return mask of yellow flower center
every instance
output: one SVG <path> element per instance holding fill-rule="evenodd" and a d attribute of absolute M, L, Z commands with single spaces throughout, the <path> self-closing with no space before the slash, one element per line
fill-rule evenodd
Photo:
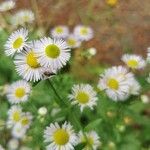
<path fill-rule="evenodd" d="M 22 46 L 23 42 L 23 38 L 21 37 L 17 38 L 13 43 L 13 48 L 16 49 L 20 48 Z"/>
<path fill-rule="evenodd" d="M 114 90 L 118 90 L 119 86 L 119 84 L 117 80 L 113 78 L 110 78 L 107 83 L 108 87 Z"/>
<path fill-rule="evenodd" d="M 59 47 L 54 44 L 50 44 L 52 45 L 48 45 L 45 49 L 45 51 L 46 55 L 50 58 L 54 58 L 52 59 L 56 58 L 60 55 L 60 51 Z"/>
<path fill-rule="evenodd" d="M 66 145 L 64 144 L 68 143 L 69 139 L 69 134 L 63 129 L 58 129 L 58 130 L 54 132 L 53 139 L 54 137 L 54 142 L 58 145 Z"/>
<path fill-rule="evenodd" d="M 106 0 L 106 3 L 111 6 L 115 6 L 117 4 L 118 0 Z"/>
<path fill-rule="evenodd" d="M 81 28 L 80 33 L 83 35 L 87 35 L 88 34 L 88 30 L 85 26 L 84 28 Z"/>
<path fill-rule="evenodd" d="M 14 112 L 13 115 L 13 119 L 16 123 L 17 122 L 20 120 L 20 113 L 18 112 Z"/>
<path fill-rule="evenodd" d="M 24 126 L 29 124 L 29 119 L 26 117 L 25 117 L 21 120 L 21 124 Z"/>
<path fill-rule="evenodd" d="M 88 148 L 88 147 L 93 145 L 94 143 L 93 137 L 89 137 L 91 136 L 87 137 L 87 138 L 86 140 L 84 136 L 82 139 L 82 142 L 85 143 L 86 143 L 86 147 Z"/>
<path fill-rule="evenodd" d="M 17 88 L 15 92 L 15 96 L 19 98 L 22 98 L 25 94 L 25 89 L 23 88 Z"/>
<path fill-rule="evenodd" d="M 76 97 L 76 99 L 77 99 L 79 103 L 84 104 L 88 103 L 89 99 L 89 95 L 87 93 L 83 92 L 79 92 Z"/>
<path fill-rule="evenodd" d="M 132 68 L 136 68 L 138 65 L 138 61 L 133 59 L 129 60 L 128 59 L 127 65 Z"/>
<path fill-rule="evenodd" d="M 74 46 L 76 43 L 77 42 L 73 39 L 68 39 L 67 41 L 68 45 Z"/>
<path fill-rule="evenodd" d="M 40 65 L 37 60 L 37 57 L 36 57 L 34 52 L 32 51 L 28 53 L 26 59 L 27 64 L 32 68 L 36 68 L 40 67 Z"/>
<path fill-rule="evenodd" d="M 62 34 L 63 30 L 61 27 L 57 27 L 56 30 L 56 32 L 60 34 L 61 32 Z"/>

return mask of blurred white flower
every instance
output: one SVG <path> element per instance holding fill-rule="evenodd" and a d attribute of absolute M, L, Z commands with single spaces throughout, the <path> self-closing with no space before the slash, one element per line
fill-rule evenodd
<path fill-rule="evenodd" d="M 96 149 L 99 148 L 101 144 L 100 139 L 100 138 L 96 132 L 95 131 L 91 131 L 87 133 L 86 132 L 84 136 L 83 134 L 80 130 L 79 135 L 79 143 L 85 143 L 86 144 L 84 148 L 82 149 L 85 150 L 92 150 L 90 149 L 94 150 L 98 150 Z"/>
<path fill-rule="evenodd" d="M 92 56 L 96 55 L 97 51 L 96 48 L 92 47 L 93 48 L 90 48 L 87 50 L 91 56 Z"/>
<path fill-rule="evenodd" d="M 11 21 L 12 25 L 17 26 L 22 25 L 23 26 L 27 23 L 31 23 L 29 24 L 33 23 L 33 22 L 35 19 L 34 13 L 30 10 L 22 10 L 18 11 L 16 14 L 15 13 L 11 19 Z"/>
<path fill-rule="evenodd" d="M 0 146 L 0 150 L 5 150 L 1 144 Z"/>
<path fill-rule="evenodd" d="M 9 150 L 17 150 L 19 146 L 19 142 L 18 139 L 12 138 L 14 139 L 10 139 L 8 143 L 8 146 Z"/>
<path fill-rule="evenodd" d="M 75 27 L 74 30 L 74 35 L 79 39 L 83 41 L 88 41 L 93 38 L 93 32 L 92 28 L 91 28 L 87 26 L 81 25 L 79 25 Z"/>
<path fill-rule="evenodd" d="M 23 80 L 18 80 L 20 81 L 17 81 L 13 83 L 8 87 L 6 97 L 7 95 L 8 101 L 12 104 L 16 104 L 27 101 L 30 93 L 31 93 L 31 87 L 29 83 Z"/>
<path fill-rule="evenodd" d="M 133 54 L 125 54 L 122 56 L 122 60 L 129 68 L 136 69 L 141 69 L 145 67 L 146 63 L 145 61 L 141 56 Z"/>
<path fill-rule="evenodd" d="M 138 84 L 138 80 L 137 82 L 135 78 L 133 78 L 131 85 L 130 83 L 130 87 L 129 91 L 131 95 L 139 95 L 140 93 L 141 87 L 139 83 Z"/>
<path fill-rule="evenodd" d="M 49 127 L 46 127 L 46 128 L 44 132 L 44 136 L 45 142 L 50 143 L 47 147 L 46 149 L 49 150 L 59 150 L 57 149 L 64 150 L 74 150 L 74 147 L 77 143 L 77 137 L 75 133 L 74 132 L 73 128 L 70 124 L 70 123 L 65 122 L 62 126 L 58 126 L 60 125 L 56 122 L 55 124 L 51 123 Z"/>
<path fill-rule="evenodd" d="M 42 107 L 38 109 L 38 114 L 42 116 L 45 116 L 47 113 L 47 108 L 46 107 Z"/>
<path fill-rule="evenodd" d="M 146 95 L 141 95 L 141 101 L 146 104 L 147 103 L 149 103 L 150 101 L 149 97 Z"/>
<path fill-rule="evenodd" d="M 9 37 L 5 45 L 5 52 L 7 56 L 12 56 L 16 53 L 23 51 L 24 48 L 28 46 L 27 39 L 28 39 L 27 35 L 28 37 L 28 30 L 23 28 L 19 29 L 18 30 L 13 32 Z"/>
<path fill-rule="evenodd" d="M 72 104 L 78 104 L 80 107 L 80 109 L 82 112 L 85 107 L 90 107 L 92 110 L 94 105 L 95 107 L 96 103 L 97 99 L 98 101 L 97 94 L 94 90 L 93 87 L 88 84 L 80 84 L 78 85 L 74 85 L 72 88 L 72 94 L 71 94 L 68 96 L 69 98 L 72 102 Z"/>
<path fill-rule="evenodd" d="M 6 0 L 8 1 L 5 1 L 1 3 L 0 4 L 0 12 L 2 12 L 10 10 L 14 8 L 15 6 L 15 1 L 11 0 Z"/>
<path fill-rule="evenodd" d="M 68 27 L 63 25 L 60 25 L 55 27 L 51 30 L 51 34 L 52 38 L 64 39 L 68 37 L 69 33 L 69 31 Z"/>

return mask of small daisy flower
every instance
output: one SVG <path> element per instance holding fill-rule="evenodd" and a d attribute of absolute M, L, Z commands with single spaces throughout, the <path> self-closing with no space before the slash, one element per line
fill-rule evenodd
<path fill-rule="evenodd" d="M 132 85 L 133 79 L 133 74 L 128 72 L 129 71 L 125 68 L 121 66 L 117 66 L 119 67 L 113 67 L 108 69 L 103 73 L 105 74 L 102 74 L 100 79 L 99 81 L 98 88 L 106 91 L 107 96 L 111 99 L 115 101 L 119 101 L 119 100 L 123 101 L 123 100 L 127 99 L 128 95 L 129 97 L 129 91 L 131 83 Z"/>
<path fill-rule="evenodd" d="M 122 56 L 122 60 L 129 68 L 134 69 L 139 69 L 144 68 L 146 64 L 144 59 L 140 56 L 134 54 L 130 55 L 132 54 L 125 54 Z"/>
<path fill-rule="evenodd" d="M 22 28 L 18 30 L 13 32 L 8 39 L 8 40 L 5 45 L 5 52 L 7 56 L 12 56 L 16 53 L 20 52 L 24 49 L 23 48 L 27 47 L 28 30 L 27 30 L 23 28 Z"/>
<path fill-rule="evenodd" d="M 85 148 L 84 146 L 83 150 L 91 150 L 92 147 L 93 150 L 97 150 L 98 146 L 99 148 L 101 143 L 100 141 L 100 138 L 96 132 L 95 131 L 91 131 L 87 133 L 86 132 L 84 136 L 80 130 L 79 135 L 79 143 L 86 143 Z"/>
<path fill-rule="evenodd" d="M 66 122 L 61 126 L 60 127 L 58 123 L 51 123 L 49 127 L 48 126 L 44 132 L 44 134 L 45 142 L 51 143 L 47 146 L 47 150 L 74 150 L 74 147 L 77 143 L 77 137 L 75 133 L 74 132 L 73 127 L 70 125 L 71 124 Z"/>
<path fill-rule="evenodd" d="M 18 139 L 12 138 L 14 139 L 10 139 L 8 143 L 8 146 L 9 150 L 17 150 L 19 146 L 19 142 Z"/>
<path fill-rule="evenodd" d="M 29 129 L 27 128 L 29 128 L 32 121 L 33 117 L 30 112 L 25 112 L 27 113 L 23 113 L 20 121 L 19 122 L 23 128 Z"/>
<path fill-rule="evenodd" d="M 48 111 L 46 107 L 40 107 L 38 110 L 38 114 L 41 116 L 45 116 L 46 115 Z"/>
<path fill-rule="evenodd" d="M 11 123 L 13 125 L 17 123 L 21 120 L 23 112 L 22 114 L 22 108 L 20 106 L 14 105 L 13 105 L 8 112 L 8 119 L 9 117 L 8 121 L 10 125 Z"/>
<path fill-rule="evenodd" d="M 14 62 L 16 66 L 16 70 L 21 77 L 22 75 L 23 79 L 24 79 L 28 81 L 34 81 L 32 82 L 38 81 L 44 78 L 45 75 L 44 74 L 45 68 L 40 65 L 38 61 L 38 57 L 37 59 L 35 48 L 37 41 L 36 41 L 31 44 L 30 43 L 30 48 L 28 48 L 23 52 L 19 54 L 15 57 L 15 61 Z"/>
<path fill-rule="evenodd" d="M 17 26 L 22 25 L 23 27 L 26 23 L 30 23 L 31 24 L 35 19 L 34 13 L 30 10 L 21 10 L 19 11 L 15 14 L 14 15 L 11 19 L 11 21 L 12 25 Z"/>
<path fill-rule="evenodd" d="M 61 68 L 65 65 L 66 65 L 67 62 L 70 58 L 70 49 L 68 49 L 68 47 L 66 43 L 67 42 L 65 42 L 61 40 L 59 40 L 48 38 L 44 37 L 46 38 L 42 38 L 39 43 L 37 50 L 36 48 L 37 52 L 38 61 L 40 64 L 40 65 L 46 68 L 51 68 L 51 70 L 57 70 Z"/>
<path fill-rule="evenodd" d="M 5 1 L 0 4 L 0 12 L 4 12 L 12 9 L 15 7 L 15 2 L 11 0 L 7 0 L 9 1 Z"/>
<path fill-rule="evenodd" d="M 9 88 L 8 86 L 7 95 L 6 95 L 8 99 L 8 101 L 12 104 L 18 104 L 18 103 L 27 101 L 30 93 L 31 92 L 31 88 L 28 82 L 27 82 L 23 80 L 18 80 L 20 81 L 17 81 L 11 84 Z"/>
<path fill-rule="evenodd" d="M 20 124 L 16 124 L 13 128 L 12 131 L 12 135 L 14 138 L 21 139 L 25 136 L 27 129 L 22 127 Z"/>
<path fill-rule="evenodd" d="M 61 25 L 54 27 L 51 32 L 52 37 L 55 38 L 63 39 L 67 38 L 69 34 L 69 30 L 67 26 L 66 26 Z"/>
<path fill-rule="evenodd" d="M 139 95 L 140 93 L 141 87 L 139 83 L 136 79 L 133 78 L 132 82 L 131 82 L 129 91 L 131 95 Z"/>
<path fill-rule="evenodd" d="M 88 84 L 80 84 L 78 85 L 74 85 L 72 88 L 72 94 L 69 95 L 69 97 L 72 102 L 72 104 L 77 104 L 80 106 L 80 110 L 83 111 L 84 108 L 87 107 L 91 107 L 89 108 L 93 109 L 93 106 L 96 105 L 96 101 L 98 100 L 97 95 L 93 88 L 93 87 Z"/>
<path fill-rule="evenodd" d="M 93 32 L 92 28 L 91 28 L 87 26 L 81 25 L 79 25 L 75 27 L 74 31 L 74 35 L 80 39 L 80 40 L 84 41 L 88 41 L 93 38 Z"/>
<path fill-rule="evenodd" d="M 69 36 L 66 40 L 66 42 L 68 46 L 68 47 L 72 48 L 76 48 L 80 47 L 81 43 L 81 41 L 74 35 L 73 34 L 69 35 Z"/>

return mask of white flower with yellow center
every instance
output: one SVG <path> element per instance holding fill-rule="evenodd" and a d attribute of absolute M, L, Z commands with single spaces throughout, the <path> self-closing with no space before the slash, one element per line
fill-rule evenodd
<path fill-rule="evenodd" d="M 12 136 L 15 138 L 20 139 L 24 138 L 24 137 L 26 133 L 27 129 L 22 127 L 21 125 L 17 123 L 13 128 L 12 131 Z"/>
<path fill-rule="evenodd" d="M 68 46 L 68 47 L 72 48 L 76 48 L 80 47 L 81 43 L 81 41 L 74 35 L 73 34 L 69 35 L 69 36 L 66 40 L 66 42 Z"/>
<path fill-rule="evenodd" d="M 8 86 L 7 95 L 6 95 L 8 99 L 8 101 L 12 104 L 16 104 L 27 101 L 30 93 L 31 92 L 31 88 L 28 82 L 27 82 L 23 80 L 18 80 L 20 81 L 17 81 L 11 84 L 9 88 Z"/>
<path fill-rule="evenodd" d="M 37 41 L 36 41 L 31 44 L 30 43 L 30 48 L 27 48 L 26 51 L 23 52 L 19 54 L 15 57 L 15 61 L 14 62 L 16 66 L 16 69 L 19 75 L 23 77 L 23 79 L 27 80 L 28 81 L 34 81 L 32 82 L 38 81 L 44 78 L 44 74 L 45 68 L 40 65 L 38 61 L 38 57 L 37 59 L 35 48 Z"/>
<path fill-rule="evenodd" d="M 23 112 L 22 114 L 22 108 L 20 106 L 14 105 L 13 105 L 8 112 L 8 121 L 9 125 L 13 125 L 17 123 L 21 120 Z"/>
<path fill-rule="evenodd" d="M 83 41 L 88 41 L 93 38 L 93 32 L 92 28 L 91 28 L 87 26 L 81 25 L 79 25 L 75 27 L 74 31 L 74 35 L 77 37 L 79 37 L 77 38 Z"/>
<path fill-rule="evenodd" d="M 35 19 L 34 13 L 30 10 L 21 10 L 19 11 L 15 14 L 14 15 L 11 19 L 12 26 L 13 25 L 15 26 L 22 25 L 24 26 L 26 23 L 32 23 Z"/>
<path fill-rule="evenodd" d="M 65 65 L 66 65 L 67 62 L 70 58 L 70 48 L 69 50 L 67 44 L 63 40 L 59 40 L 55 39 L 54 40 L 48 37 L 49 38 L 44 37 L 46 38 L 42 38 L 39 43 L 36 50 L 37 50 L 37 53 L 38 61 L 40 64 L 42 66 L 46 68 L 51 68 L 51 70 L 56 70 L 60 69 Z"/>
<path fill-rule="evenodd" d="M 28 30 L 27 30 L 23 28 L 22 28 L 18 30 L 13 32 L 8 39 L 5 45 L 5 52 L 7 56 L 12 56 L 16 53 L 21 52 L 26 46 L 27 48 L 27 42 L 28 36 L 27 38 L 28 34 Z"/>
<path fill-rule="evenodd" d="M 2 12 L 10 10 L 14 8 L 15 6 L 15 2 L 12 0 L 7 0 L 9 1 L 5 1 L 0 4 L 0 12 Z"/>
<path fill-rule="evenodd" d="M 134 78 L 132 73 L 129 73 L 127 69 L 121 66 L 117 66 L 119 67 L 113 67 L 108 69 L 101 75 L 98 86 L 101 90 L 105 90 L 108 97 L 113 100 L 116 101 L 121 101 L 126 100 L 130 93 L 129 91 L 131 83 L 132 85 L 133 78 Z"/>
<path fill-rule="evenodd" d="M 84 146 L 83 150 L 92 150 L 90 149 L 94 150 L 98 150 L 96 149 L 99 148 L 101 143 L 100 141 L 100 137 L 98 135 L 95 131 L 91 131 L 87 133 L 86 132 L 84 136 L 83 134 L 80 130 L 79 135 L 79 143 L 84 143 L 85 144 L 85 148 Z"/>
<path fill-rule="evenodd" d="M 69 34 L 69 30 L 67 26 L 66 26 L 61 25 L 54 27 L 51 32 L 52 37 L 55 38 L 63 39 L 67 38 Z"/>
<path fill-rule="evenodd" d="M 25 112 L 27 113 L 23 113 L 20 121 L 19 122 L 20 125 L 24 128 L 28 129 L 30 127 L 33 117 L 30 112 Z"/>
<path fill-rule="evenodd" d="M 145 67 L 146 63 L 145 61 L 141 56 L 133 54 L 125 54 L 122 56 L 122 60 L 129 68 L 136 69 L 140 69 Z"/>
<path fill-rule="evenodd" d="M 92 110 L 94 105 L 95 107 L 96 103 L 97 99 L 98 101 L 97 94 L 94 90 L 93 87 L 88 84 L 80 84 L 78 85 L 74 85 L 72 88 L 72 94 L 69 95 L 69 97 L 72 102 L 72 104 L 78 104 L 80 107 L 80 109 L 82 112 L 85 107 L 90 107 Z"/>
<path fill-rule="evenodd" d="M 74 147 L 77 143 L 77 137 L 75 133 L 74 132 L 73 127 L 70 125 L 71 124 L 66 122 L 61 126 L 60 127 L 58 123 L 51 123 L 49 127 L 48 126 L 44 132 L 44 134 L 45 142 L 51 143 L 47 146 L 47 150 L 74 150 Z"/>

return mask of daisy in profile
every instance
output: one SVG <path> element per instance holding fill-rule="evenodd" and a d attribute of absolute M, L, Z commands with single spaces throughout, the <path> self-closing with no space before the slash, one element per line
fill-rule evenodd
<path fill-rule="evenodd" d="M 7 0 L 9 1 L 5 1 L 0 4 L 0 12 L 4 12 L 12 9 L 15 7 L 15 2 L 12 0 Z"/>
<path fill-rule="evenodd" d="M 48 37 L 48 38 L 45 37 L 41 39 L 37 47 L 36 52 L 37 50 L 36 54 L 37 52 L 38 61 L 40 64 L 42 66 L 46 68 L 51 68 L 51 70 L 56 70 L 60 69 L 65 65 L 66 65 L 67 62 L 70 58 L 70 50 L 67 45 L 66 42 L 63 41 L 58 39 L 54 39 L 54 40 Z"/>
<path fill-rule="evenodd" d="M 134 69 L 141 69 L 145 67 L 146 63 L 145 61 L 141 56 L 133 54 L 125 54 L 122 56 L 122 60 L 129 68 Z"/>
<path fill-rule="evenodd" d="M 30 112 L 25 112 L 27 113 L 23 113 L 20 121 L 19 122 L 23 128 L 29 129 L 27 128 L 29 128 L 32 121 L 33 117 Z"/>
<path fill-rule="evenodd" d="M 85 143 L 86 144 L 84 148 L 82 149 L 85 150 L 92 150 L 90 149 L 94 150 L 98 150 L 96 149 L 99 148 L 101 143 L 100 141 L 100 137 L 98 135 L 95 131 L 91 131 L 87 133 L 86 132 L 84 136 L 80 130 L 79 135 L 79 143 Z"/>
<path fill-rule="evenodd" d="M 46 71 L 46 69 L 39 64 L 35 49 L 37 41 L 35 41 L 29 45 L 31 46 L 27 48 L 25 48 L 27 49 L 23 52 L 17 55 L 16 54 L 15 60 L 14 62 L 16 66 L 16 70 L 20 76 L 24 77 L 22 78 L 28 81 L 32 81 L 35 82 L 40 80 L 44 78 L 45 74 L 44 76 L 44 71 Z M 49 68 L 50 73 L 51 72 Z"/>
<path fill-rule="evenodd" d="M 13 32 L 8 39 L 5 45 L 5 52 L 7 56 L 12 56 L 16 53 L 21 52 L 26 46 L 27 48 L 28 30 L 26 29 L 22 28 L 18 30 Z"/>
<path fill-rule="evenodd" d="M 121 66 L 115 67 L 117 66 L 110 68 L 105 71 L 104 74 L 102 74 L 99 81 L 98 88 L 102 90 L 105 90 L 106 93 L 109 98 L 115 101 L 122 101 L 128 98 L 130 92 L 129 91 L 131 83 L 132 85 L 133 79 L 133 74 L 128 72 L 129 71 L 125 68 Z"/>
<path fill-rule="evenodd" d="M 13 83 L 8 87 L 7 93 L 6 97 L 7 95 L 8 101 L 12 104 L 16 104 L 27 101 L 30 93 L 31 92 L 31 88 L 28 82 L 27 82 L 23 80 L 18 80 L 20 81 L 17 81 Z"/>
<path fill-rule="evenodd" d="M 93 32 L 92 28 L 91 28 L 87 26 L 81 25 L 79 25 L 75 27 L 74 30 L 74 35 L 80 39 L 78 40 L 87 41 L 88 41 L 93 38 Z"/>
<path fill-rule="evenodd" d="M 134 78 L 133 78 L 132 82 L 131 82 L 129 91 L 131 95 L 139 95 L 140 93 L 141 87 L 138 81 Z"/>
<path fill-rule="evenodd" d="M 90 107 L 92 110 L 94 105 L 95 107 L 96 103 L 97 99 L 98 101 L 97 94 L 94 90 L 93 87 L 88 84 L 80 84 L 78 85 L 74 85 L 72 88 L 72 94 L 69 95 L 69 97 L 72 102 L 72 104 L 78 104 L 80 107 L 80 109 L 82 112 L 85 107 Z"/>
<path fill-rule="evenodd" d="M 27 129 L 22 127 L 20 124 L 16 124 L 13 128 L 12 131 L 12 135 L 14 138 L 21 139 L 25 136 Z"/>
<path fill-rule="evenodd" d="M 70 34 L 66 40 L 66 44 L 67 42 L 68 47 L 72 48 L 76 48 L 80 47 L 81 43 L 81 42 L 75 35 L 71 34 L 71 36 Z"/>
<path fill-rule="evenodd" d="M 49 127 L 48 126 L 44 132 L 44 136 L 45 142 L 51 143 L 47 146 L 47 150 L 74 150 L 74 147 L 77 143 L 77 137 L 75 133 L 74 132 L 73 127 L 70 125 L 71 124 L 66 122 L 61 126 L 60 127 L 58 123 L 51 123 Z"/>
<path fill-rule="evenodd" d="M 69 30 L 67 26 L 60 25 L 55 27 L 51 30 L 51 34 L 53 38 L 56 38 L 63 39 L 67 38 L 69 34 Z"/>
<path fill-rule="evenodd" d="M 10 125 L 13 125 L 17 123 L 21 120 L 22 116 L 22 108 L 20 106 L 14 105 L 13 105 L 8 112 L 8 121 Z"/>
<path fill-rule="evenodd" d="M 11 21 L 12 25 L 17 26 L 22 25 L 23 26 L 27 23 L 31 24 L 31 22 L 32 24 L 35 19 L 34 13 L 30 10 L 21 10 L 19 11 L 15 14 L 14 15 L 11 19 Z"/>

